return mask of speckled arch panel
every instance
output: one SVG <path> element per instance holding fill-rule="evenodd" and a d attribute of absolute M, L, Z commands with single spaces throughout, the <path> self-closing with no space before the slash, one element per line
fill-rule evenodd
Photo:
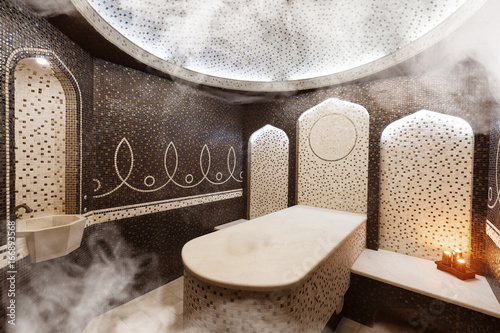
<path fill-rule="evenodd" d="M 383 131 L 381 139 L 380 186 L 380 248 L 425 259 L 438 260 L 441 256 L 441 250 L 460 248 L 467 257 L 470 253 L 470 235 L 474 138 L 471 126 L 464 119 L 430 111 L 422 110 L 392 123 Z"/>
<path fill-rule="evenodd" d="M 368 154 L 369 115 L 366 109 L 360 105 L 336 99 L 328 99 L 318 105 L 303 113 L 298 120 L 297 150 L 297 203 L 312 206 L 365 214 L 367 210 Z"/>
<path fill-rule="evenodd" d="M 249 192 L 248 199 L 248 218 L 251 219 L 271 213 L 288 207 L 288 185 L 289 163 L 289 139 L 285 132 L 277 128 L 270 125 L 266 125 L 251 135 L 248 145 L 248 154 L 249 158 L 248 165 L 249 174 L 248 185 Z"/>

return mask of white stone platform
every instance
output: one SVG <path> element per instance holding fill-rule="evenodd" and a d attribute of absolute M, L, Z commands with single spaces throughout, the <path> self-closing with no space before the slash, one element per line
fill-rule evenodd
<path fill-rule="evenodd" d="M 436 264 L 432 261 L 384 250 L 377 251 L 365 249 L 351 268 L 351 272 L 363 276 L 450 303 L 495 317 L 500 318 L 500 305 L 484 276 L 478 276 L 474 279 L 462 281 L 451 274 L 438 270 Z"/>

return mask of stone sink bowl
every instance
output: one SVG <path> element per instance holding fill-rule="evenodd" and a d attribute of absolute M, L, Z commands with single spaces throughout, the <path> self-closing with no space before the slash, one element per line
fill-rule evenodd
<path fill-rule="evenodd" d="M 49 216 L 39 217 L 16 221 L 16 233 L 18 238 L 26 237 L 29 252 L 32 264 L 66 255 L 80 247 L 83 233 L 85 228 L 86 218 L 80 215 L 53 215 Z"/>

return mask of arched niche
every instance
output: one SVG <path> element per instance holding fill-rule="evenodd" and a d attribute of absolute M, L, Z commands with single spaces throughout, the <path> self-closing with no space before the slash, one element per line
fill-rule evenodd
<path fill-rule="evenodd" d="M 76 79 L 56 54 L 49 50 L 31 48 L 17 50 L 10 55 L 7 61 L 6 89 L 9 97 L 5 109 L 7 148 L 5 153 L 6 161 L 6 175 L 7 221 L 15 218 L 13 207 L 24 202 L 34 210 L 27 215 L 21 208 L 22 218 L 56 214 L 74 214 L 81 213 L 82 152 L 81 135 L 81 93 Z"/>

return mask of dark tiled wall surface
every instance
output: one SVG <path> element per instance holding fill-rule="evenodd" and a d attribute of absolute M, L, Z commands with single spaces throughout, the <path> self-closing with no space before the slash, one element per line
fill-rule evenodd
<path fill-rule="evenodd" d="M 488 221 L 493 225 L 489 231 L 499 236 L 494 239 L 500 239 L 500 235 L 493 228 L 500 229 L 500 207 L 499 196 L 500 190 L 498 182 L 500 175 L 500 161 L 498 156 L 499 152 L 500 129 L 500 109 L 496 108 L 492 114 L 491 131 L 490 156 L 489 175 L 489 180 L 488 215 L 487 213 Z M 500 242 L 495 242 L 486 234 L 486 248 L 487 270 L 487 279 L 500 303 Z"/>
<path fill-rule="evenodd" d="M 95 115 L 92 127 L 93 139 L 93 183 L 94 209 L 100 209 L 230 190 L 243 188 L 241 121 L 238 107 L 234 107 L 213 98 L 207 97 L 190 88 L 150 75 L 100 60 L 95 60 Z"/>
<path fill-rule="evenodd" d="M 303 112 L 329 98 L 336 98 L 359 104 L 366 108 L 370 114 L 369 153 L 368 208 L 367 247 L 374 249 L 378 248 L 379 177 L 380 145 L 381 134 L 385 127 L 396 120 L 423 109 L 430 110 L 460 117 L 469 122 L 475 132 L 472 219 L 471 229 L 473 266 L 484 272 L 484 235 L 486 216 L 487 186 L 488 172 L 489 125 L 490 113 L 493 103 L 483 69 L 473 63 L 462 63 L 446 76 L 406 76 L 368 82 L 303 93 L 298 95 L 270 103 L 246 106 L 246 111 L 243 115 L 244 119 L 243 138 L 245 143 L 253 132 L 267 124 L 283 129 L 287 134 L 290 141 L 289 205 L 293 205 L 295 201 L 296 181 L 296 127 L 297 119 Z"/>
<path fill-rule="evenodd" d="M 77 121 L 85 125 L 92 121 L 93 111 L 93 62 L 91 57 L 61 34 L 45 21 L 38 18 L 17 1 L 0 0 L 0 61 L 2 67 L 0 71 L 0 85 L 1 89 L 0 102 L 0 149 L 2 156 L 0 160 L 0 245 L 6 244 L 5 229 L 7 208 L 9 205 L 11 214 L 10 219 L 14 217 L 13 213 L 14 205 L 15 175 L 11 171 L 9 184 L 6 180 L 6 159 L 4 155 L 7 151 L 10 157 L 9 169 L 14 171 L 14 133 L 13 108 L 14 104 L 13 73 L 18 61 L 24 58 L 39 56 L 48 57 L 57 66 L 68 80 L 75 92 L 80 89 L 81 94 L 76 95 L 76 105 L 82 104 L 84 108 L 77 110 L 78 115 L 82 113 L 83 117 L 77 117 Z M 24 289 L 29 285 L 24 283 L 34 275 L 29 268 L 29 257 L 16 263 L 16 288 L 16 309 L 18 316 L 25 309 L 36 308 L 36 304 L 21 301 L 23 297 L 32 297 L 36 295 Z M 83 169 L 82 188 L 90 188 L 91 180 L 90 170 L 91 136 L 86 133 L 82 133 Z M 0 272 L 1 284 L 2 305 L 0 311 L 0 330 L 5 328 L 7 291 L 7 268 L 2 268 Z M 44 293 L 58 285 L 54 280 L 47 279 L 39 281 L 36 287 L 39 293 Z M 6 116 L 8 112 L 9 116 L 9 134 L 10 144 L 6 146 Z M 10 197 L 7 201 L 7 186 L 9 185 Z M 5 77 L 8 70 L 12 75 Z"/>

